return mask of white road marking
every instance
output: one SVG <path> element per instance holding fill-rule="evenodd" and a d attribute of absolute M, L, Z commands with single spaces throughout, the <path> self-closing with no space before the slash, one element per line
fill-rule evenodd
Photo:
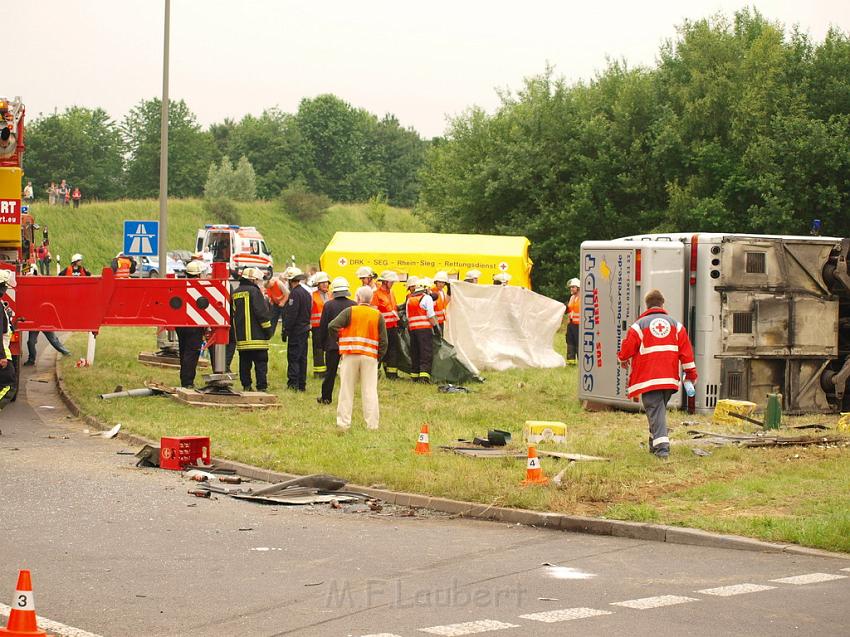
<path fill-rule="evenodd" d="M 821 573 L 811 573 L 803 575 L 789 577 L 770 580 L 771 582 L 800 585 L 823 582 L 846 578 L 849 576 Z"/>
<path fill-rule="evenodd" d="M 634 609 L 642 610 L 655 608 L 674 605 L 690 602 L 699 601 L 698 599 L 689 597 L 670 595 L 664 595 L 660 596 L 643 598 L 612 603 L 611 605 L 621 606 Z"/>
<path fill-rule="evenodd" d="M 612 614 L 612 612 L 583 607 L 577 607 L 536 613 L 530 614 L 520 615 L 520 618 L 547 623 L 552 623 Z"/>
<path fill-rule="evenodd" d="M 378 633 L 380 634 L 374 634 L 364 635 L 361 637 L 400 637 L 399 635 L 388 633 Z"/>
<path fill-rule="evenodd" d="M 743 594 L 775 589 L 775 586 L 761 585 L 746 583 L 744 584 L 732 585 L 696 591 L 697 592 L 703 594 L 721 597 L 726 597 Z"/>
<path fill-rule="evenodd" d="M 850 572 L 850 568 L 844 568 L 840 570 L 847 572 Z"/>
<path fill-rule="evenodd" d="M 477 621 L 419 629 L 419 631 L 447 637 L 460 637 L 467 635 L 518 627 L 518 625 L 491 620 L 479 620 Z"/>
<path fill-rule="evenodd" d="M 545 573 L 550 577 L 557 579 L 582 580 L 595 577 L 596 575 L 591 573 L 585 572 L 575 568 L 551 565 L 545 567 Z"/>
<path fill-rule="evenodd" d="M 36 616 L 38 628 L 43 631 L 56 634 L 65 637 L 102 637 L 87 631 L 56 622 L 40 616 Z M 0 603 L 0 616 L 6 617 L 10 614 L 11 608 L 7 605 Z"/>

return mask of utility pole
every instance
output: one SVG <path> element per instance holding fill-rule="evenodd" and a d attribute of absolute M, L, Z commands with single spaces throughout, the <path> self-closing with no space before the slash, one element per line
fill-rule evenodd
<path fill-rule="evenodd" d="M 164 277 L 168 274 L 167 265 L 167 207 L 168 185 L 168 123 L 169 97 L 168 93 L 169 61 L 170 17 L 170 0 L 165 0 L 163 62 L 163 80 L 161 114 L 161 141 L 160 164 L 160 198 L 159 221 L 159 240 L 158 244 L 160 276 Z"/>

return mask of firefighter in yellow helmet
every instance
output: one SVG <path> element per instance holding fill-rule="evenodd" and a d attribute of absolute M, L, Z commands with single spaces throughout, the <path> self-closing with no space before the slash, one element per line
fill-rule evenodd
<path fill-rule="evenodd" d="M 431 282 L 427 279 L 417 280 L 413 283 L 409 278 L 408 287 L 413 289 L 406 302 L 407 327 L 410 337 L 411 377 L 414 382 L 430 383 L 433 355 L 433 335 L 439 331 L 433 300 L 430 294 Z"/>

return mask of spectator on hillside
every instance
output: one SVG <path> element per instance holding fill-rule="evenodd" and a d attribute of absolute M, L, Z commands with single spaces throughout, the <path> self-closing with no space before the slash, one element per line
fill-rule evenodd
<path fill-rule="evenodd" d="M 31 204 L 34 198 L 32 183 L 31 181 L 28 181 L 26 186 L 24 187 L 23 194 L 23 199 L 26 204 Z"/>
<path fill-rule="evenodd" d="M 57 189 L 57 205 L 67 205 L 70 191 L 65 179 L 62 179 Z"/>
<path fill-rule="evenodd" d="M 55 182 L 51 182 L 47 190 L 48 198 L 48 204 L 51 206 L 56 204 L 57 200 L 57 188 Z"/>
<path fill-rule="evenodd" d="M 71 197 L 73 200 L 73 205 L 74 209 L 79 208 L 82 195 L 80 190 L 78 186 L 75 186 L 72 193 Z"/>

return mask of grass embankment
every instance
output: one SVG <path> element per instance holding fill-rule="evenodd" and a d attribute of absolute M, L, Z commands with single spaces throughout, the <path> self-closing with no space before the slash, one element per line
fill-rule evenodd
<path fill-rule="evenodd" d="M 520 370 L 488 374 L 487 383 L 471 386 L 472 394 L 439 394 L 434 387 L 402 381 L 380 381 L 381 429 L 373 433 L 365 431 L 356 402 L 354 428 L 345 437 L 336 436 L 335 407 L 316 405 L 319 381 L 309 380 L 307 394 L 285 393 L 285 347 L 275 339 L 270 356 L 271 391 L 280 394 L 282 408 L 268 412 L 242 412 L 190 408 L 165 397 L 101 401 L 96 394 L 114 389 L 117 377 L 125 387 L 140 387 L 146 379 L 177 384 L 177 373 L 145 367 L 135 361 L 136 353 L 154 347 L 153 330 L 104 330 L 98 339 L 97 364 L 91 369 L 73 369 L 73 357 L 62 362 L 68 387 L 86 412 L 155 440 L 164 435 L 210 435 L 215 455 L 277 470 L 299 473 L 326 472 L 343 476 L 353 482 L 498 505 L 688 526 L 850 553 L 850 448 L 716 448 L 709 457 L 697 457 L 685 446 L 674 446 L 670 462 L 661 463 L 646 452 L 647 427 L 644 415 L 613 412 L 585 413 L 576 399 L 576 369 Z M 471 459 L 436 450 L 437 445 L 486 433 L 489 428 L 508 429 L 518 441 L 526 419 L 565 421 L 569 429 L 567 450 L 611 458 L 609 463 L 576 463 L 567 471 L 563 487 L 519 487 L 526 467 L 523 461 L 503 459 Z M 411 452 L 422 422 L 431 423 L 432 457 L 417 457 Z M 674 440 L 687 438 L 680 413 L 670 415 Z M 563 461 L 544 458 L 541 465 L 550 476 L 564 467 Z M 83 352 L 84 340 L 78 335 L 70 343 L 75 353 Z M 696 418 L 715 431 L 708 418 Z M 836 419 L 817 417 L 818 423 Z"/>
<path fill-rule="evenodd" d="M 236 204 L 242 225 L 254 225 L 262 233 L 280 271 L 289 255 L 295 255 L 297 264 L 318 263 L 318 259 L 335 231 L 365 231 L 380 230 L 404 232 L 425 232 L 425 226 L 407 210 L 384 206 L 375 215 L 369 204 L 341 204 L 332 206 L 322 218 L 306 223 L 282 212 L 276 202 L 257 201 Z M 86 266 L 97 275 L 123 247 L 123 220 L 158 220 L 158 200 L 125 200 L 112 202 L 84 204 L 77 210 L 36 203 L 31 209 L 38 223 L 49 226 L 52 255 L 61 255 L 63 264 L 67 266 L 69 257 L 76 252 L 84 254 Z M 215 223 L 204 210 L 201 199 L 174 199 L 169 201 L 168 218 L 168 250 L 181 249 L 194 251 L 197 230 L 207 223 Z M 383 224 L 379 228 L 376 222 L 382 220 Z"/>

